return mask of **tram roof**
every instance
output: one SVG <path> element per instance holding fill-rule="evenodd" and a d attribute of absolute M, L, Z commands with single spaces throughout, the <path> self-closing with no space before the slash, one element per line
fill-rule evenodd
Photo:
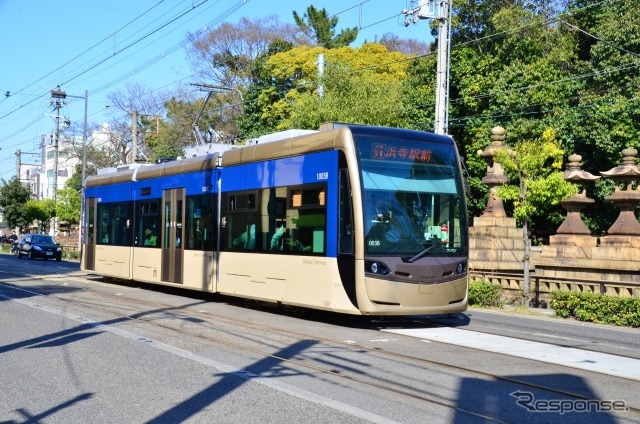
<path fill-rule="evenodd" d="M 268 143 L 246 146 L 231 150 L 225 151 L 222 157 L 222 166 L 229 166 L 257 161 L 287 157 L 308 153 L 346 147 L 351 140 L 350 133 L 346 126 L 327 130 L 323 130 L 316 132 L 282 140 L 272 141 Z"/>
<path fill-rule="evenodd" d="M 86 182 L 86 187 L 98 186 L 110 184 L 126 182 L 136 180 L 142 180 L 171 175 L 183 174 L 184 173 L 202 171 L 215 169 L 218 165 L 219 159 L 219 152 L 211 154 L 157 164 L 140 166 L 134 169 L 130 169 L 97 175 L 87 177 Z"/>
<path fill-rule="evenodd" d="M 86 178 L 86 187 L 118 183 L 136 180 L 142 180 L 199 171 L 214 170 L 218 165 L 229 166 L 258 161 L 288 157 L 309 153 L 336 149 L 349 150 L 352 145 L 352 133 L 365 133 L 374 132 L 378 134 L 399 135 L 418 132 L 429 138 L 447 138 L 451 142 L 450 137 L 426 133 L 420 131 L 329 122 L 322 124 L 319 131 L 291 130 L 270 134 L 259 139 L 266 142 L 234 148 L 219 152 L 151 165 L 139 165 L 134 169 L 115 170 Z"/>

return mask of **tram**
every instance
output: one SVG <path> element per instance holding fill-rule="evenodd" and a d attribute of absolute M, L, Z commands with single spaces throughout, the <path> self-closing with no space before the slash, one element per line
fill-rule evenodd
<path fill-rule="evenodd" d="M 218 153 L 87 177 L 85 195 L 85 231 L 82 270 L 119 279 L 174 286 L 278 304 L 290 308 L 308 308 L 351 314 L 383 316 L 456 313 L 467 308 L 468 223 L 459 154 L 452 138 L 413 130 L 331 123 L 323 125 L 322 130 L 294 137 L 273 135 L 268 140 Z"/>

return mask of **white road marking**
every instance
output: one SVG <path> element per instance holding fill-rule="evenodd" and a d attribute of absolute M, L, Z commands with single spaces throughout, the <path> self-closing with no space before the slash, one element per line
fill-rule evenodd
<path fill-rule="evenodd" d="M 558 365 L 640 381 L 640 360 L 608 354 L 530 341 L 460 329 L 439 327 L 441 328 L 408 329 L 382 330 L 390 333 L 399 334 L 422 339 L 471 348 Z"/>

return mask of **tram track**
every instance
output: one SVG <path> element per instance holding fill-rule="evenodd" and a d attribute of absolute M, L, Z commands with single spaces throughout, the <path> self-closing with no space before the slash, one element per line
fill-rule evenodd
<path fill-rule="evenodd" d="M 113 303 L 105 302 L 98 303 L 93 299 L 79 299 L 78 294 L 85 291 L 94 295 L 95 291 L 88 288 L 80 288 L 80 292 L 74 290 L 72 299 L 63 294 L 38 293 L 58 301 L 81 306 L 110 315 L 123 322 L 135 322 L 159 328 L 176 334 L 243 351 L 266 358 L 272 358 L 287 364 L 367 387 L 449 408 L 458 412 L 493 422 L 506 422 L 498 418 L 480 412 L 463 409 L 453 402 L 434 395 L 427 395 L 406 389 L 395 387 L 387 380 L 377 380 L 373 376 L 366 378 L 320 365 L 314 356 L 306 357 L 299 352 L 293 357 L 275 355 L 265 349 L 259 349 L 248 344 L 205 333 L 203 322 L 207 324 L 208 329 L 214 329 L 221 324 L 236 326 L 253 331 L 264 336 L 271 334 L 274 340 L 285 336 L 294 340 L 314 340 L 328 347 L 339 347 L 353 352 L 364 351 L 391 361 L 402 361 L 418 368 L 429 367 L 440 372 L 447 372 L 489 380 L 496 380 L 516 385 L 523 388 L 541 390 L 549 394 L 564 396 L 578 400 L 592 400 L 583 395 L 565 390 L 484 371 L 384 349 L 374 348 L 360 344 L 274 326 L 213 313 L 209 311 L 205 312 L 187 307 L 147 300 L 119 293 L 115 294 L 100 292 L 99 296 L 109 296 Z M 69 277 L 64 275 L 50 275 L 39 277 L 26 274 L 15 273 L 16 277 L 26 277 L 50 281 L 58 279 L 68 282 Z M 193 322 L 200 323 L 200 327 L 195 329 L 186 329 L 184 322 Z M 640 409 L 629 406 L 628 411 L 635 414 L 640 414 Z M 123 302 L 132 310 L 122 313 Z M 174 325 L 171 320 L 177 320 L 180 324 Z M 80 282 L 83 278 L 75 276 Z M 288 343 L 279 339 L 279 343 Z"/>

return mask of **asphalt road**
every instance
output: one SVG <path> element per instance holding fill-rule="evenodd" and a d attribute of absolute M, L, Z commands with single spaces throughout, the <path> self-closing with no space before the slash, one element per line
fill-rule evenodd
<path fill-rule="evenodd" d="M 503 336 L 516 345 L 529 341 L 584 351 L 606 353 L 632 362 L 639 358 L 640 330 L 577 323 L 544 316 L 527 316 L 473 309 L 453 317 L 439 316 L 376 320 L 320 313 L 297 317 L 267 308 L 249 308 L 229 298 L 130 284 L 113 284 L 81 274 L 76 263 L 19 260 L 0 254 L 0 423 L 74 423 L 281 422 L 327 423 L 394 422 L 411 423 L 550 422 L 640 422 L 640 412 L 611 409 L 640 408 L 640 381 L 514 356 L 508 350 L 496 352 L 401 335 L 394 330 L 461 331 L 465 334 L 479 333 Z M 591 412 L 579 410 L 587 405 Z"/>

